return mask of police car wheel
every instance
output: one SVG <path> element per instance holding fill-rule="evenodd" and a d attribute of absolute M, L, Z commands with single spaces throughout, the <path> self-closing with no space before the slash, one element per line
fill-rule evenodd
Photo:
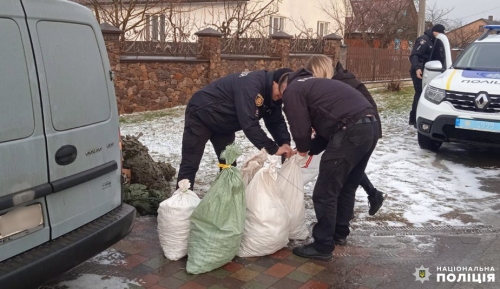
<path fill-rule="evenodd" d="M 442 144 L 442 142 L 440 141 L 433 140 L 430 138 L 420 133 L 418 133 L 418 143 L 420 147 L 420 148 L 428 150 L 435 152 L 438 151 Z"/>

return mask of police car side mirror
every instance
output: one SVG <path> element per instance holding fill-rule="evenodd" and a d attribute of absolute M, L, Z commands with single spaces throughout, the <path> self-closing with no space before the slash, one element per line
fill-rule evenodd
<path fill-rule="evenodd" d="M 440 72 L 444 72 L 443 64 L 440 61 L 436 60 L 432 60 L 434 61 L 430 61 L 425 64 L 425 69 L 427 69 L 429 71 Z"/>

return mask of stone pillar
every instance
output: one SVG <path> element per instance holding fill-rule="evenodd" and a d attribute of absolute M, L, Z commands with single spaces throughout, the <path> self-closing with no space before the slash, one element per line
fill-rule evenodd
<path fill-rule="evenodd" d="M 330 56 L 332 56 L 333 62 L 335 66 L 339 60 L 340 62 L 340 55 L 341 43 L 342 37 L 336 34 L 332 33 L 323 37 L 323 54 Z"/>
<path fill-rule="evenodd" d="M 99 25 L 102 32 L 106 47 L 111 67 L 111 68 L 115 73 L 117 78 L 119 73 L 120 67 L 119 68 L 120 61 L 120 56 L 121 52 L 120 45 L 120 37 L 123 33 L 123 31 L 107 23 L 104 23 Z"/>
<path fill-rule="evenodd" d="M 273 48 L 270 56 L 277 57 L 281 58 L 281 67 L 290 67 L 289 55 L 290 57 L 291 42 L 292 36 L 284 32 L 278 32 L 270 35 L 271 41 L 271 45 Z"/>
<path fill-rule="evenodd" d="M 119 113 L 124 113 L 122 102 L 121 100 L 126 98 L 125 88 L 124 90 L 123 85 L 120 80 L 120 63 L 121 47 L 120 38 L 123 33 L 123 31 L 107 23 L 102 23 L 100 26 L 105 43 L 112 72 L 114 73 L 114 80 L 115 91 Z"/>
<path fill-rule="evenodd" d="M 213 81 L 223 76 L 222 74 L 221 55 L 221 38 L 223 34 L 211 28 L 207 28 L 202 30 L 195 33 L 198 37 L 198 46 L 197 59 L 206 59 L 210 62 L 209 66 L 208 79 L 209 82 Z"/>

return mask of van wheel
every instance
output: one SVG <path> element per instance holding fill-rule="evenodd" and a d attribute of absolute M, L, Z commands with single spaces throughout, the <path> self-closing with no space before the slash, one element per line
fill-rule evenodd
<path fill-rule="evenodd" d="M 438 151 L 442 144 L 442 142 L 440 141 L 434 140 L 420 133 L 418 133 L 418 143 L 420 147 L 420 148 L 428 150 L 435 152 Z"/>

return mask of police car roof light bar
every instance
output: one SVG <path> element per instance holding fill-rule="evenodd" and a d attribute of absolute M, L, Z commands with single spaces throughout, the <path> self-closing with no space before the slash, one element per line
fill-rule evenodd
<path fill-rule="evenodd" d="M 484 28 L 485 31 L 484 32 L 478 39 L 480 41 L 484 39 L 489 35 L 491 31 L 496 31 L 498 35 L 499 33 L 500 35 L 500 25 L 485 25 Z"/>

